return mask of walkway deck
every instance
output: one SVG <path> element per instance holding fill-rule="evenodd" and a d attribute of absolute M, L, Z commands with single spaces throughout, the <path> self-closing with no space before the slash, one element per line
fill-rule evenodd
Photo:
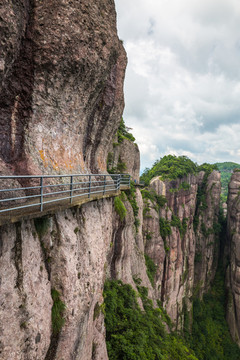
<path fill-rule="evenodd" d="M 52 214 L 57 211 L 77 206 L 96 200 L 118 196 L 121 190 L 127 190 L 130 186 L 130 176 L 125 174 L 116 174 L 112 175 L 106 174 L 93 174 L 81 175 L 77 174 L 75 175 L 53 176 L 19 176 L 14 177 L 0 176 L 0 226 L 9 223 L 13 223 L 21 220 L 34 218 Z M 14 187 L 6 186 L 6 182 L 12 184 L 11 181 L 18 181 Z M 18 184 L 24 181 L 26 186 L 20 188 Z M 65 182 L 67 177 L 70 182 Z M 13 197 L 13 193 L 18 195 Z"/>

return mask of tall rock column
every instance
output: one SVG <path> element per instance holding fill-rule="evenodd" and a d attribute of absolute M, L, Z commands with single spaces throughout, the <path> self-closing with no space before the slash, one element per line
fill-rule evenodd
<path fill-rule="evenodd" d="M 169 315 L 179 330 L 183 327 L 185 312 L 190 312 L 192 305 L 192 299 L 195 289 L 200 296 L 207 290 L 216 270 L 218 255 L 218 247 L 215 235 L 218 218 L 221 186 L 220 181 L 220 175 L 216 170 L 209 174 L 201 172 L 197 175 L 189 175 L 181 179 L 162 181 L 159 176 L 152 179 L 149 188 L 143 191 L 144 203 L 144 213 L 143 232 L 145 243 L 145 252 L 154 262 L 157 267 L 155 279 L 155 298 L 161 300 Z"/>
<path fill-rule="evenodd" d="M 229 184 L 228 207 L 228 215 L 227 219 L 228 237 L 229 265 L 227 271 L 228 302 L 227 309 L 227 318 L 230 330 L 233 340 L 237 342 L 240 347 L 240 171 L 235 171 L 233 175 Z"/>
<path fill-rule="evenodd" d="M 196 237 L 196 245 L 195 258 L 194 273 L 195 271 L 194 280 L 195 286 L 201 296 L 208 290 L 211 282 L 214 278 L 218 264 L 219 252 L 219 241 L 217 241 L 220 229 L 218 221 L 220 202 L 221 185 L 220 178 L 220 174 L 218 171 L 214 171 L 208 175 L 207 173 L 203 171 L 199 173 L 199 181 L 194 226 Z"/>

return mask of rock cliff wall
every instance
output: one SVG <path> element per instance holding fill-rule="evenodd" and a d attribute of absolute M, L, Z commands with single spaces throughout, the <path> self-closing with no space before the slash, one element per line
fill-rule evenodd
<path fill-rule="evenodd" d="M 146 272 L 144 256 L 144 245 L 142 240 L 141 231 L 136 235 L 133 212 L 130 204 L 125 200 L 128 215 L 122 223 L 115 211 L 112 198 L 86 204 L 79 208 L 75 208 L 60 212 L 48 217 L 35 219 L 1 227 L 0 232 L 1 257 L 0 267 L 1 279 L 0 283 L 1 301 L 0 316 L 1 320 L 0 333 L 0 353 L 1 359 L 15 360 L 22 359 L 90 359 L 107 359 L 105 339 L 104 317 L 100 307 L 103 302 L 102 292 L 105 279 L 111 275 L 135 286 L 133 278 L 137 274 L 142 280 L 143 285 L 152 288 Z M 65 323 L 62 329 L 58 331 L 56 318 L 51 318 L 54 310 L 54 291 L 57 291 L 61 300 L 65 305 L 64 315 Z M 137 197 L 140 210 L 142 205 L 141 195 L 138 190 Z"/>
<path fill-rule="evenodd" d="M 183 327 L 185 311 L 190 312 L 192 296 L 197 293 L 200 297 L 207 290 L 215 272 L 218 253 L 215 230 L 219 210 L 220 176 L 216 171 L 207 176 L 203 173 L 172 181 L 162 181 L 158 178 L 153 179 L 148 190 L 152 199 L 135 187 L 133 208 L 131 204 L 131 195 L 123 196 L 122 200 L 127 212 L 122 222 L 114 206 L 114 199 L 104 199 L 55 213 L 49 216 L 2 226 L 0 232 L 0 357 L 4 360 L 52 360 L 56 359 L 97 360 L 107 360 L 104 322 L 103 289 L 105 278 L 118 278 L 136 288 L 134 280 L 141 279 L 141 285 L 147 287 L 153 302 L 161 301 L 178 329 Z M 3 0 L 0 6 L 0 128 L 0 174 L 44 174 L 78 172 L 106 172 L 108 153 L 113 153 L 113 168 L 119 163 L 126 163 L 126 169 L 138 182 L 139 174 L 139 152 L 137 146 L 125 138 L 119 146 L 112 147 L 121 118 L 124 104 L 122 87 L 126 63 L 126 54 L 117 36 L 114 1 L 40 0 Z M 236 177 L 229 203 L 229 222 L 232 229 L 236 228 L 231 247 L 232 265 L 229 269 L 229 281 L 233 302 L 230 320 L 234 325 L 233 335 L 238 337 L 238 259 L 237 255 L 238 214 L 234 207 L 238 182 Z M 155 263 L 156 273 L 150 280 L 146 258 Z"/>
<path fill-rule="evenodd" d="M 227 314 L 227 318 L 230 330 L 232 337 L 238 344 L 240 347 L 240 192 L 239 194 L 240 186 L 240 171 L 235 171 L 233 175 L 229 184 L 228 207 L 228 215 L 227 220 L 228 236 L 227 251 L 228 257 L 227 280 L 228 295 Z"/>
<path fill-rule="evenodd" d="M 93 172 L 106 171 L 106 162 L 108 151 L 121 119 L 124 104 L 122 87 L 126 64 L 126 55 L 122 45 L 117 36 L 114 0 L 104 1 L 50 0 L 46 2 L 39 0 L 16 0 L 4 1 L 0 4 L 0 41 L 1 45 L 0 64 L 0 134 L 1 138 L 0 151 L 0 173 L 27 174 L 81 172 Z"/>
<path fill-rule="evenodd" d="M 157 178 L 152 180 L 149 191 L 155 190 L 154 194 L 161 195 L 166 203 L 159 206 L 159 202 L 148 200 L 136 187 L 134 193 L 135 203 L 138 209 L 137 219 L 129 199 L 132 197 L 128 194 L 121 197 L 127 212 L 125 218 L 121 221 L 114 204 L 114 199 L 104 199 L 55 213 L 49 216 L 2 226 L 0 230 L 0 290 L 1 296 L 0 319 L 0 354 L 2 359 L 15 360 L 49 359 L 107 360 L 103 307 L 103 286 L 107 278 L 120 279 L 136 288 L 134 280 L 141 279 L 141 285 L 148 288 L 150 297 L 155 302 L 160 299 L 178 329 L 183 327 L 184 313 L 191 309 L 191 300 L 196 287 L 201 295 L 208 287 L 208 271 L 214 272 L 213 259 L 214 245 L 207 247 L 209 256 L 197 259 L 201 264 L 200 269 L 203 273 L 201 283 L 195 281 L 196 249 L 198 242 L 205 248 L 210 240 L 206 237 L 203 245 L 203 237 L 194 231 L 193 224 L 196 213 L 197 193 L 203 177 L 190 176 L 184 179 L 168 182 L 163 182 Z M 220 193 L 216 190 L 213 200 L 210 195 L 213 179 L 217 190 L 220 185 L 218 172 L 213 172 L 207 180 L 207 217 L 209 226 L 212 226 L 218 211 L 217 198 Z M 145 258 L 146 254 L 156 264 L 156 273 L 152 282 L 149 277 Z M 163 230 L 164 225 L 169 224 L 170 231 L 164 235 Z M 65 309 L 56 313 L 57 307 L 65 303 Z M 187 189 L 180 188 L 182 183 L 188 183 Z M 61 329 L 61 323 L 63 317 L 66 321 Z"/>
<path fill-rule="evenodd" d="M 125 138 L 121 143 L 113 142 L 112 146 L 108 155 L 108 167 L 115 169 L 119 173 L 126 173 L 131 175 L 133 181 L 139 182 L 140 158 L 140 154 L 139 149 L 137 144 Z"/>
<path fill-rule="evenodd" d="M 157 266 L 155 293 L 156 298 L 161 300 L 169 315 L 180 330 L 183 326 L 184 310 L 191 310 L 191 301 L 194 292 L 201 296 L 207 290 L 216 270 L 218 255 L 218 243 L 213 229 L 218 220 L 219 205 L 221 188 L 220 181 L 220 174 L 214 170 L 206 179 L 202 200 L 198 201 L 200 189 L 203 185 L 204 172 L 201 172 L 198 176 L 190 175 L 186 178 L 163 182 L 158 177 L 153 179 L 150 184 L 150 192 L 152 188 L 156 194 L 161 196 L 160 202 L 165 198 L 166 203 L 159 206 L 158 200 L 152 201 L 145 197 L 145 206 L 143 228 L 145 243 L 145 251 L 154 261 Z M 205 224 L 206 228 L 201 224 Z"/>

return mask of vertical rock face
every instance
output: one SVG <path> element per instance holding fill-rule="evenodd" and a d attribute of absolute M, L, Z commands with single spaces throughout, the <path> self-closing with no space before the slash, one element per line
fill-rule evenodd
<path fill-rule="evenodd" d="M 121 143 L 114 142 L 112 148 L 110 148 L 110 152 L 108 154 L 108 166 L 119 170 L 118 172 L 126 173 L 131 175 L 133 181 L 139 183 L 140 161 L 140 154 L 139 149 L 137 144 L 127 139 L 123 139 Z M 109 157 L 111 158 L 109 162 Z"/>
<path fill-rule="evenodd" d="M 227 318 L 230 329 L 231 334 L 233 339 L 240 345 L 240 195 L 239 191 L 240 187 L 240 172 L 236 172 L 232 176 L 229 186 L 227 228 L 228 226 L 228 242 L 229 260 L 229 264 L 227 274 L 228 299 L 227 314 Z"/>
<path fill-rule="evenodd" d="M 140 226 L 138 234 L 135 229 L 133 212 L 130 204 L 126 200 L 127 215 L 123 223 L 115 211 L 112 199 L 105 199 L 83 205 L 80 209 L 76 208 L 56 213 L 55 215 L 7 226 L 1 227 L 0 258 L 0 268 L 2 276 L 0 283 L 1 302 L 0 349 L 1 359 L 15 360 L 22 359 L 36 360 L 51 359 L 108 360 L 105 339 L 104 317 L 102 311 L 103 296 L 102 292 L 105 279 L 111 275 L 135 286 L 133 277 L 141 277 L 143 285 L 149 288 L 152 295 L 152 288 L 146 272 L 144 254 L 144 246 Z M 51 296 L 51 289 L 58 292 L 61 300 L 65 305 L 64 315 L 65 323 L 63 327 L 56 330 L 56 319 L 51 317 L 54 307 L 54 303 Z M 138 191 L 137 197 L 140 214 L 142 203 L 141 196 Z"/>
<path fill-rule="evenodd" d="M 186 178 L 163 182 L 157 177 L 152 180 L 150 184 L 150 192 L 152 188 L 157 194 L 165 198 L 166 204 L 162 206 L 158 207 L 156 202 L 144 199 L 145 206 L 143 231 L 145 239 L 145 251 L 154 261 L 157 266 L 155 293 L 156 298 L 161 299 L 168 313 L 178 328 L 181 328 L 183 324 L 183 310 L 185 306 L 189 309 L 191 308 L 191 298 L 195 288 L 198 292 L 200 296 L 208 289 L 209 283 L 214 276 L 217 263 L 213 263 L 218 257 L 218 248 L 216 244 L 214 230 L 214 225 L 218 218 L 220 195 L 221 188 L 220 183 L 220 174 L 215 171 L 208 177 L 204 191 L 204 201 L 205 209 L 201 209 L 203 199 L 198 203 L 199 192 L 203 181 L 204 173 L 200 173 L 198 177 L 190 175 Z M 206 230 L 203 235 L 201 228 L 203 223 L 206 225 Z"/>
<path fill-rule="evenodd" d="M 27 221 L 20 224 L 5 226 L 0 229 L 0 295 L 1 299 L 0 312 L 1 323 L 0 326 L 0 358 L 12 360 L 19 359 L 43 359 L 46 353 L 50 343 L 51 329 L 51 311 L 52 303 L 50 282 L 48 278 L 48 274 L 44 264 L 44 260 L 40 243 L 36 237 L 31 222 Z"/>
<path fill-rule="evenodd" d="M 110 263 L 111 265 L 111 277 L 119 279 L 130 284 L 135 288 L 134 278 L 140 278 L 142 281 L 142 285 L 149 288 L 150 296 L 152 296 L 152 287 L 146 272 L 144 253 L 144 246 L 142 234 L 142 224 L 143 220 L 142 215 L 143 204 L 140 191 L 137 188 L 136 193 L 136 197 L 139 210 L 138 217 L 140 222 L 137 231 L 134 225 L 134 219 L 132 207 L 128 201 L 124 201 L 127 211 L 127 215 L 123 224 L 115 222 L 116 226 L 114 236 L 114 247 Z"/>
<path fill-rule="evenodd" d="M 106 278 L 118 278 L 135 287 L 134 279 L 141 279 L 141 284 L 148 288 L 152 301 L 161 300 L 178 329 L 182 328 L 185 308 L 190 311 L 192 294 L 196 291 L 202 296 L 214 275 L 218 249 L 215 242 L 215 225 L 219 210 L 220 176 L 214 171 L 207 179 L 203 173 L 179 180 L 162 182 L 158 177 L 152 180 L 150 188 L 157 196 L 153 201 L 142 197 L 138 188 L 135 195 L 138 208 L 138 226 L 136 227 L 136 216 L 127 198 L 123 201 L 127 211 L 125 219 L 121 221 L 114 207 L 113 199 L 99 200 L 45 217 L 0 227 L 0 275 L 0 326 L 0 357 L 4 360 L 51 360 L 56 359 L 73 360 L 107 360 L 103 308 L 103 286 Z M 113 140 L 120 122 L 124 104 L 122 88 L 126 62 L 125 52 L 116 32 L 116 16 L 113 0 L 48 0 L 2 0 L 0 7 L 0 40 L 1 44 L 0 65 L 0 173 L 31 174 L 41 173 L 96 172 L 106 171 L 106 160 L 109 152 L 113 151 L 113 167 L 120 161 L 126 164 L 126 169 L 137 181 L 139 174 L 139 152 L 135 144 L 125 139 L 113 150 Z M 234 173 L 229 201 L 229 225 L 233 231 L 230 249 L 232 264 L 229 270 L 229 286 L 232 296 L 230 317 L 233 337 L 239 338 L 238 318 L 240 310 L 238 238 L 239 234 L 238 191 L 240 178 Z M 148 278 L 144 255 L 149 256 L 156 265 L 156 274 L 153 281 Z M 58 303 L 65 307 L 63 313 L 55 313 Z"/>
<path fill-rule="evenodd" d="M 103 297 L 103 288 L 106 278 L 116 278 L 130 284 L 135 288 L 135 279 L 141 279 L 141 285 L 147 287 L 153 301 L 161 300 L 178 329 L 182 329 L 185 311 L 190 311 L 192 294 L 196 288 L 200 295 L 208 288 L 210 275 L 207 273 L 216 271 L 213 262 L 214 246 L 207 246 L 212 234 L 204 237 L 200 232 L 200 221 L 206 217 L 209 227 L 213 225 L 217 214 L 220 182 L 218 173 L 212 173 L 206 183 L 206 210 L 197 209 L 197 199 L 199 187 L 203 180 L 203 176 L 190 176 L 184 179 L 163 183 L 158 177 L 152 180 L 149 191 L 155 189 L 154 194 L 159 196 L 158 201 L 151 201 L 141 196 L 140 190 L 136 188 L 135 197 L 138 208 L 138 225 L 131 205 L 126 196 L 123 201 L 127 211 L 126 217 L 121 221 L 112 198 L 95 201 L 45 217 L 0 227 L 0 273 L 5 275 L 0 278 L 1 307 L 0 312 L 0 358 L 13 360 L 32 359 L 40 360 L 47 359 L 107 360 L 104 320 L 102 309 Z M 144 254 L 148 255 L 157 266 L 154 281 L 149 279 Z M 60 327 L 54 314 L 56 303 L 60 299 L 65 306 L 64 314 L 59 314 L 66 322 Z M 201 281 L 196 276 L 196 247 L 202 245 L 201 252 L 207 247 L 209 256 L 197 257 Z M 197 213 L 199 218 L 197 230 L 193 226 Z M 54 298 L 54 292 L 58 294 L 59 299 Z M 163 231 L 168 224 L 168 231 Z M 167 202 L 159 202 L 159 198 Z"/>
<path fill-rule="evenodd" d="M 1 53 L 0 58 L 0 129 L 1 143 L 0 154 L 2 161 L 0 170 L 5 172 L 6 168 L 15 173 L 64 173 L 72 171 L 105 171 L 107 153 L 121 118 L 124 104 L 122 87 L 126 64 L 126 56 L 122 45 L 117 36 L 114 1 L 89 1 L 51 0 L 47 2 L 26 0 L 15 0 L 10 2 L 4 0 L 0 6 Z"/>
<path fill-rule="evenodd" d="M 200 295 L 207 291 L 211 282 L 214 278 L 218 264 L 219 250 L 219 242 L 215 240 L 219 233 L 219 228 L 218 221 L 220 201 L 221 186 L 220 179 L 220 173 L 214 170 L 208 177 L 207 182 L 204 178 L 204 173 L 200 172 L 199 183 L 199 188 L 202 189 L 205 185 L 205 198 L 202 204 L 198 203 L 197 214 L 197 220 L 195 224 L 196 234 L 195 271 L 194 278 L 195 284 L 200 290 Z"/>
<path fill-rule="evenodd" d="M 19 224 L 1 227 L 1 275 L 0 291 L 1 295 L 0 355 L 2 359 L 16 360 L 21 359 L 87 359 L 107 359 L 105 340 L 104 320 L 100 306 L 103 301 L 102 291 L 107 267 L 107 256 L 111 250 L 110 246 L 113 232 L 112 200 L 104 200 L 87 204 L 80 209 L 68 210 L 56 214 L 47 218 L 41 218 Z M 57 327 L 56 318 L 51 319 L 53 301 L 51 295 L 51 289 L 58 292 L 61 300 L 66 306 L 64 313 L 65 323 L 62 329 Z M 93 358 L 93 348 L 95 353 Z"/>

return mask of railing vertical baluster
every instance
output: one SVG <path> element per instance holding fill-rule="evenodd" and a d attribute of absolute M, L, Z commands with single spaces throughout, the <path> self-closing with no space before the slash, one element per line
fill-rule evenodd
<path fill-rule="evenodd" d="M 89 191 L 88 196 L 90 199 L 91 189 L 91 175 L 89 175 Z"/>
<path fill-rule="evenodd" d="M 70 176 L 70 201 L 71 205 L 72 203 L 73 197 L 72 199 L 73 193 L 73 176 Z"/>
<path fill-rule="evenodd" d="M 14 196 L 1 199 L 1 204 L 3 203 L 3 207 L 1 206 L 0 214 L 9 211 L 37 206 L 42 213 L 44 205 L 46 209 L 46 204 L 55 203 L 64 200 L 69 200 L 70 204 L 74 203 L 74 197 L 83 196 L 90 198 L 95 194 L 101 194 L 105 195 L 108 191 L 114 192 L 118 191 L 123 187 L 130 187 L 131 183 L 131 176 L 127 174 L 101 174 L 101 178 L 98 174 L 66 174 L 62 177 L 70 179 L 70 184 L 66 184 L 58 181 L 51 184 L 51 180 L 48 185 L 44 179 L 54 178 L 55 179 L 62 179 L 61 175 L 38 175 L 32 176 L 28 175 L 22 176 L 0 176 L 0 180 L 5 179 L 33 178 L 37 183 L 32 186 L 29 185 L 24 188 L 20 188 L 16 187 L 12 189 L 10 188 L 4 189 L 0 188 L 0 193 L 9 191 L 30 190 L 34 190 L 32 195 L 19 196 L 15 197 Z M 8 204 L 4 206 L 6 201 L 14 201 L 13 205 L 8 206 Z M 17 202 L 23 199 L 27 201 L 23 204 Z M 81 176 L 84 177 L 84 181 L 81 181 Z M 64 188 L 59 189 L 59 186 L 64 186 Z M 76 176 L 78 181 L 73 178 Z M 107 180 L 111 178 L 111 182 Z M 49 189 L 45 191 L 45 187 Z M 54 190 L 56 186 L 58 190 Z M 46 198 L 43 196 L 49 196 Z M 29 201 L 28 199 L 34 199 Z M 66 195 L 59 195 L 64 194 Z"/>
<path fill-rule="evenodd" d="M 104 189 L 103 194 L 105 194 L 106 190 L 106 175 L 104 175 Z"/>
<path fill-rule="evenodd" d="M 40 210 L 42 213 L 43 209 L 43 176 L 41 176 L 40 179 Z"/>

